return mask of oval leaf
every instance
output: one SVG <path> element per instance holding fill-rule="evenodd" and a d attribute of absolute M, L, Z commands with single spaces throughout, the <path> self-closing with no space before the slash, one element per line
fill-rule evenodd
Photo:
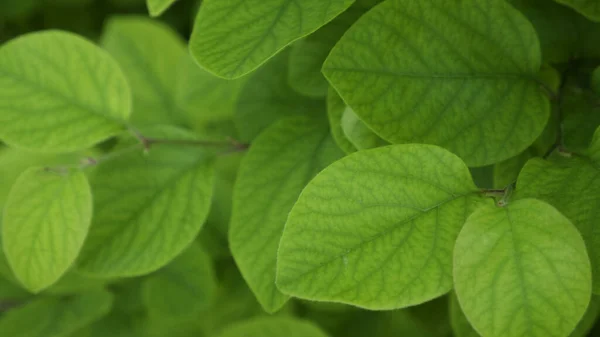
<path fill-rule="evenodd" d="M 237 337 L 241 336 L 248 337 L 279 337 L 283 336 L 290 337 L 327 337 L 327 334 L 314 324 L 306 321 L 293 318 L 281 317 L 259 317 L 254 319 L 239 322 L 231 325 L 224 329 L 218 336 L 221 337 Z"/>
<path fill-rule="evenodd" d="M 277 267 L 277 286 L 285 293 L 305 299 L 346 303 L 370 309 L 394 309 L 418 304 L 445 294 L 452 288 L 452 249 L 457 235 L 467 216 L 482 200 L 466 166 L 457 156 L 437 146 L 408 144 L 391 146 L 357 152 L 334 163 L 317 175 L 303 191 L 289 215 L 279 248 Z"/>
<path fill-rule="evenodd" d="M 29 168 L 17 179 L 8 197 L 3 214 L 2 233 L 3 248 L 8 261 L 18 280 L 30 291 L 37 292 L 55 283 L 71 265 L 79 254 L 90 225 L 92 216 L 92 196 L 86 176 L 80 170 L 53 170 L 41 168 Z"/>
<path fill-rule="evenodd" d="M 90 147 L 122 131 L 130 113 L 131 105 L 130 89 L 124 76 L 117 64 L 108 54 L 90 42 L 74 34 L 60 31 L 45 31 L 23 35 L 7 43 L 0 48 L 0 139 L 12 146 L 46 152 L 68 152 Z"/>
<path fill-rule="evenodd" d="M 234 191 L 232 217 L 229 233 L 230 248 L 241 272 L 264 309 L 269 312 L 273 312 L 281 308 L 288 298 L 277 290 L 275 283 L 277 253 L 279 242 L 288 214 L 303 189 L 314 176 L 329 164 L 344 156 L 331 137 L 325 120 L 298 117 L 284 119 L 269 128 L 255 140 L 241 165 Z"/>
<path fill-rule="evenodd" d="M 170 319 L 193 318 L 202 310 L 210 305 L 216 290 L 216 279 L 210 258 L 197 244 L 193 244 L 170 263 L 142 282 L 142 293 L 143 299 L 150 315 L 157 319 L 163 320 Z"/>
<path fill-rule="evenodd" d="M 483 1 L 389 0 L 379 5 L 360 18 L 346 33 L 332 51 L 324 65 L 323 72 L 342 97 L 368 126 L 390 143 L 426 143 L 442 146 L 459 155 L 470 166 L 484 166 L 515 156 L 529 146 L 541 133 L 549 117 L 550 106 L 537 78 L 541 65 L 540 49 L 536 34 L 530 23 L 519 13 L 503 1 Z"/>
<path fill-rule="evenodd" d="M 591 292 L 591 275 L 590 264 L 581 235 L 568 219 L 551 206 L 541 201 L 533 199 L 522 199 L 510 203 L 507 207 L 485 206 L 474 212 L 468 219 L 457 240 L 454 253 L 454 270 L 455 288 L 460 305 L 474 328 L 482 335 L 488 337 L 511 337 L 515 336 L 542 337 L 567 337 L 583 316 L 590 300 Z"/>
<path fill-rule="evenodd" d="M 304 0 L 300 1 L 288 0 L 214 0 L 203 2 L 196 20 L 190 42 L 190 51 L 199 64 L 220 77 L 231 79 L 240 77 L 254 70 L 290 43 L 315 31 L 348 8 L 355 0 Z"/>
<path fill-rule="evenodd" d="M 200 230 L 208 214 L 213 190 L 213 155 L 196 146 L 183 146 L 179 144 L 154 144 L 146 156 L 140 147 L 134 147 L 137 140 L 131 139 L 122 143 L 121 155 L 106 163 L 98 166 L 91 182 L 94 193 L 94 221 L 78 266 L 82 273 L 104 277 L 118 277 L 142 275 L 158 269 L 166 264 L 183 251 L 194 239 Z M 163 139 L 194 140 L 193 136 L 181 130 L 169 127 L 147 130 L 144 135 Z"/>

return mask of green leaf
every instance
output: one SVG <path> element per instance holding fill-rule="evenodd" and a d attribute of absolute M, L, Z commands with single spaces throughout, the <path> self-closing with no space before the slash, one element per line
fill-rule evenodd
<path fill-rule="evenodd" d="M 179 319 L 189 317 L 194 317 L 202 310 L 210 305 L 216 290 L 216 277 L 213 270 L 212 263 L 204 251 L 197 244 L 193 244 L 170 263 L 145 280 L 142 285 L 143 298 L 150 315 L 161 320 L 170 319 Z"/>
<path fill-rule="evenodd" d="M 529 20 L 535 29 L 539 38 L 543 57 L 546 62 L 555 63 L 559 63 L 566 62 L 581 58 L 589 58 L 600 57 L 600 44 L 595 43 L 600 37 L 600 24 L 588 20 L 568 7 L 561 5 L 549 0 L 507 0 L 511 4 L 525 15 Z"/>
<path fill-rule="evenodd" d="M 342 117 L 347 107 L 345 103 L 341 98 L 334 88 L 330 86 L 328 91 L 327 102 L 327 109 L 331 132 L 334 139 L 341 149 L 348 154 L 352 153 L 358 150 L 346 136 L 342 127 Z"/>
<path fill-rule="evenodd" d="M 528 160 L 534 156 L 533 150 L 529 149 L 516 156 L 501 162 L 494 165 L 493 178 L 493 188 L 505 188 L 511 184 L 517 181 L 517 177 Z"/>
<path fill-rule="evenodd" d="M 359 150 L 373 148 L 390 144 L 382 139 L 369 128 L 354 112 L 348 105 L 343 112 L 341 121 L 342 129 L 347 139 Z"/>
<path fill-rule="evenodd" d="M 378 5 L 358 20 L 345 34 L 330 54 L 323 68 L 324 74 L 341 96 L 364 122 L 384 139 L 392 143 L 426 143 L 442 146 L 457 154 L 470 166 L 483 166 L 507 159 L 525 150 L 541 133 L 549 117 L 550 105 L 537 77 L 541 67 L 540 49 L 536 34 L 530 23 L 509 5 L 501 1 L 477 2 L 464 0 L 451 2 L 399 0 L 390 0 Z"/>
<path fill-rule="evenodd" d="M 463 312 L 460 306 L 455 292 L 452 292 L 450 303 L 450 314 L 451 324 L 454 336 L 459 337 L 480 337 L 480 336 L 471 325 L 467 318 Z"/>
<path fill-rule="evenodd" d="M 459 158 L 446 150 L 432 145 L 408 144 L 390 146 L 356 152 L 332 164 L 316 176 L 303 191 L 289 215 L 278 251 L 277 274 L 277 286 L 282 292 L 304 299 L 345 303 L 369 309 L 394 309 L 418 304 L 446 294 L 452 287 L 452 250 L 456 236 L 469 213 L 484 200 L 473 182 L 466 166 Z"/>
<path fill-rule="evenodd" d="M 4 209 L 2 225 L 2 240 L 7 259 L 18 280 L 30 291 L 37 292 L 55 283 L 67 270 L 78 256 L 88 232 L 92 217 L 92 197 L 89 184 L 83 172 L 78 170 L 59 169 L 55 170 L 34 167 L 27 170 L 18 178 L 10 192 Z"/>
<path fill-rule="evenodd" d="M 172 5 L 177 1 L 175 0 L 146 0 L 147 5 L 150 16 L 155 17 L 159 16 L 163 13 Z"/>
<path fill-rule="evenodd" d="M 536 198 L 544 201 L 552 205 L 573 222 L 585 240 L 592 266 L 593 280 L 593 290 L 596 294 L 600 293 L 600 233 L 596 230 L 597 222 L 600 217 L 600 166 L 584 159 L 571 158 L 567 163 L 552 163 L 535 157 L 527 163 L 519 175 L 517 183 L 517 193 L 520 198 Z"/>
<path fill-rule="evenodd" d="M 315 97 L 326 97 L 329 85 L 326 80 L 321 71 L 322 66 L 330 51 L 342 36 L 345 31 L 362 15 L 372 6 L 357 2 L 335 19 L 312 34 L 298 41 L 291 46 L 289 73 L 288 79 L 291 87 L 298 92 L 306 96 Z"/>
<path fill-rule="evenodd" d="M 471 323 L 480 334 L 487 337 L 540 336 L 568 336 L 583 316 L 590 300 L 591 292 L 591 275 L 590 264 L 581 235 L 569 220 L 550 205 L 535 199 L 521 199 L 510 203 L 505 207 L 490 205 L 479 208 L 468 219 L 458 237 L 454 251 L 454 271 L 455 289 L 461 307 Z"/>
<path fill-rule="evenodd" d="M 260 317 L 233 324 L 224 329 L 218 336 L 221 337 L 237 337 L 241 336 L 248 337 L 278 337 L 282 336 L 293 337 L 327 337 L 327 334 L 314 324 L 307 321 L 294 318 L 274 317 Z"/>
<path fill-rule="evenodd" d="M 141 125 L 166 123 L 185 124 L 185 114 L 175 101 L 175 93 L 177 85 L 177 68 L 185 53 L 185 44 L 182 38 L 166 24 L 144 17 L 128 16 L 130 17 L 116 16 L 109 19 L 104 29 L 101 41 L 102 46 L 119 62 L 131 85 L 133 96 L 133 109 L 132 122 Z"/>
<path fill-rule="evenodd" d="M 232 217 L 229 233 L 230 248 L 241 272 L 266 312 L 275 312 L 283 306 L 289 297 L 279 292 L 275 285 L 277 254 L 280 238 L 288 215 L 302 190 L 315 175 L 335 160 L 341 158 L 343 154 L 332 139 L 325 119 L 313 119 L 305 117 L 294 117 L 279 121 L 263 132 L 254 142 L 242 162 L 234 192 Z"/>
<path fill-rule="evenodd" d="M 562 114 L 562 125 L 564 146 L 571 151 L 579 151 L 587 149 L 597 127 L 600 126 L 600 98 L 589 90 L 583 89 L 576 87 L 570 86 L 563 89 L 561 110 Z"/>
<path fill-rule="evenodd" d="M 179 64 L 178 69 L 178 77 L 176 95 L 176 102 L 186 111 L 187 119 L 192 127 L 200 132 L 210 131 L 212 122 L 229 121 L 233 118 L 239 93 L 247 78 L 247 77 L 235 80 L 226 80 L 215 76 L 201 68 L 192 60 L 191 56 L 186 54 Z"/>
<path fill-rule="evenodd" d="M 569 6 L 573 8 L 578 12 L 592 20 L 596 21 L 600 21 L 600 3 L 596 0 L 555 0 L 558 2 L 565 5 Z"/>
<path fill-rule="evenodd" d="M 124 130 L 131 106 L 130 91 L 126 80 L 116 63 L 110 56 L 90 42 L 74 34 L 60 31 L 44 31 L 23 35 L 3 45 L 0 49 L 0 139 L 11 146 L 45 152 L 68 152 L 86 148 L 117 134 Z"/>
<path fill-rule="evenodd" d="M 136 146 L 137 141 L 132 137 L 123 143 L 118 151 L 126 151 L 112 160 L 99 165 L 91 181 L 94 194 L 94 217 L 92 227 L 78 266 L 81 273 L 104 277 L 119 277 L 143 275 L 158 269 L 168 263 L 179 254 L 195 239 L 205 220 L 209 210 L 213 187 L 213 155 L 196 146 L 183 146 L 179 144 L 154 144 L 147 155 L 143 153 L 140 146 Z M 147 137 L 174 140 L 196 140 L 194 136 L 184 131 L 170 127 L 148 129 L 143 134 Z"/>
<path fill-rule="evenodd" d="M 272 123 L 284 117 L 291 116 L 324 114 L 325 104 L 322 100 L 308 98 L 300 95 L 290 88 L 287 79 L 289 51 L 284 51 L 272 59 L 248 78 L 241 90 L 237 104 L 235 119 L 235 123 L 242 141 L 251 141 Z"/>
<path fill-rule="evenodd" d="M 99 291 L 68 298 L 40 298 L 18 308 L 10 310 L 0 318 L 0 330 L 4 336 L 19 337 L 31 337 L 35 336 L 52 337 L 64 337 L 93 322 L 108 314 L 112 305 L 113 296 L 105 291 Z"/>
<path fill-rule="evenodd" d="M 349 7 L 355 0 L 304 0 L 300 2 L 289 0 L 212 0 L 203 3 L 197 16 L 190 42 L 190 52 L 200 65 L 218 76 L 230 79 L 238 78 L 256 69 L 292 42 L 313 32 L 330 21 Z"/>

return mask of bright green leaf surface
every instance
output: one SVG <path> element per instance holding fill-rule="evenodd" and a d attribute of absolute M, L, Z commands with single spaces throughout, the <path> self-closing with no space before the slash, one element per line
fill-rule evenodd
<path fill-rule="evenodd" d="M 325 104 L 322 100 L 312 99 L 302 96 L 289 87 L 287 79 L 289 51 L 284 51 L 275 57 L 248 78 L 241 90 L 237 104 L 235 119 L 235 123 L 242 141 L 251 141 L 267 127 L 275 121 L 287 116 L 324 114 Z"/>
<path fill-rule="evenodd" d="M 147 155 L 142 153 L 141 147 L 130 147 L 138 141 L 131 138 L 121 146 L 121 151 L 129 151 L 112 160 L 99 165 L 91 182 L 94 195 L 94 221 L 79 264 L 80 272 L 104 277 L 133 276 L 149 273 L 165 265 L 186 248 L 194 239 L 203 225 L 209 210 L 213 187 L 213 156 L 197 146 L 188 146 L 161 144 L 154 144 Z M 163 127 L 150 130 L 143 135 L 163 139 L 195 140 L 192 135 L 179 129 Z"/>
<path fill-rule="evenodd" d="M 112 305 L 113 297 L 109 292 L 99 291 L 65 299 L 57 298 L 40 298 L 21 307 L 11 310 L 0 318 L 0 330 L 3 336 L 18 337 L 65 337 L 108 314 Z"/>
<path fill-rule="evenodd" d="M 254 70 L 285 47 L 294 41 L 313 32 L 334 18 L 350 6 L 354 0 L 304 0 L 300 1 L 286 0 L 210 0 L 203 3 L 197 16 L 190 42 L 190 51 L 200 65 L 219 76 L 231 79 L 239 77 Z"/>
<path fill-rule="evenodd" d="M 28 169 L 18 178 L 10 192 L 3 212 L 2 234 L 3 248 L 9 263 L 18 280 L 30 291 L 37 292 L 56 282 L 72 264 L 78 255 L 88 232 L 92 216 L 92 197 L 89 184 L 83 172 L 76 170 L 50 171 L 38 167 Z"/>
<path fill-rule="evenodd" d="M 290 295 L 306 299 L 347 303 L 370 309 L 391 309 L 415 305 L 443 295 L 452 288 L 452 251 L 456 237 L 466 218 L 474 208 L 483 202 L 465 164 L 457 157 L 444 149 L 430 145 L 407 144 L 391 146 L 357 152 L 337 161 L 317 175 L 303 191 L 288 218 L 279 248 L 277 268 L 277 284 L 280 290 Z"/>
<path fill-rule="evenodd" d="M 487 337 L 512 337 L 516 336 L 541 337 L 567 337 L 583 316 L 591 297 L 591 275 L 590 264 L 581 235 L 569 220 L 550 205 L 536 199 L 521 199 L 510 203 L 505 208 L 492 205 L 481 207 L 470 216 L 460 233 L 454 251 L 454 270 L 455 290 L 464 313 L 477 331 Z"/>
<path fill-rule="evenodd" d="M 358 20 L 346 33 L 332 51 L 324 65 L 323 72 L 342 97 L 369 126 L 384 139 L 393 143 L 428 143 L 442 146 L 462 157 L 469 166 L 482 166 L 504 160 L 518 154 L 531 144 L 543 130 L 549 116 L 550 106 L 537 78 L 541 65 L 539 43 L 531 24 L 509 5 L 501 1 L 482 2 L 466 1 L 436 1 L 391 0 L 378 5 Z"/>
<path fill-rule="evenodd" d="M 151 316 L 158 319 L 194 317 L 203 309 L 210 305 L 216 288 L 216 281 L 211 261 L 204 251 L 196 244 L 193 244 L 169 264 L 164 267 L 143 282 L 142 288 L 144 301 Z"/>
<path fill-rule="evenodd" d="M 385 145 L 389 145 L 389 143 L 382 139 L 369 128 L 354 112 L 351 108 L 347 106 L 343 113 L 341 121 L 342 129 L 347 139 L 359 150 L 373 148 Z"/>
<path fill-rule="evenodd" d="M 317 173 L 334 161 L 342 157 L 343 153 L 334 142 L 330 135 L 328 126 L 325 119 L 314 119 L 303 117 L 294 117 L 282 120 L 274 124 L 256 139 L 242 162 L 234 192 L 232 220 L 230 226 L 229 237 L 230 247 L 237 264 L 256 297 L 266 311 L 273 312 L 281 308 L 288 298 L 277 290 L 275 283 L 277 252 L 281 235 L 288 215 L 302 190 Z"/>
<path fill-rule="evenodd" d="M 211 129 L 211 123 L 217 121 L 228 121 L 232 119 L 236 108 L 237 99 L 241 89 L 247 78 L 232 80 L 226 80 L 215 76 L 201 68 L 193 61 L 189 55 L 185 55 L 178 65 L 178 77 L 176 95 L 177 103 L 186 111 L 187 119 L 193 128 L 203 133 Z"/>
<path fill-rule="evenodd" d="M 580 13 L 592 20 L 596 21 L 600 21 L 600 3 L 596 0 L 555 0 L 558 2 L 569 6 L 573 8 Z"/>
<path fill-rule="evenodd" d="M 185 117 L 184 113 L 175 101 L 175 93 L 177 82 L 177 68 L 185 53 L 185 43 L 170 27 L 163 23 L 144 17 L 117 17 L 109 19 L 104 29 L 101 43 L 106 50 L 119 62 L 131 85 L 133 96 L 133 109 L 132 122 L 139 124 L 173 123 L 182 124 Z"/>
<path fill-rule="evenodd" d="M 172 4 L 176 2 L 176 0 L 148 0 L 146 1 L 148 9 L 148 10 L 151 16 L 155 17 L 159 16 L 169 8 Z"/>
<path fill-rule="evenodd" d="M 122 131 L 130 112 L 131 106 L 130 91 L 126 80 L 116 63 L 103 51 L 88 41 L 71 33 L 59 31 L 45 31 L 23 35 L 3 45 L 0 49 L 0 139 L 12 146 L 45 152 L 68 152 L 89 147 Z"/>
<path fill-rule="evenodd" d="M 327 334 L 318 327 L 310 322 L 292 318 L 261 317 L 248 320 L 233 324 L 222 331 L 218 336 L 221 337 L 279 337 L 283 336 L 290 337 L 327 337 Z"/>
<path fill-rule="evenodd" d="M 517 192 L 519 197 L 540 199 L 552 205 L 573 222 L 585 240 L 591 262 L 593 275 L 593 289 L 596 294 L 600 293 L 600 232 L 597 225 L 600 218 L 600 169 L 598 165 L 583 159 L 571 158 L 567 163 L 561 164 L 553 163 L 536 158 L 529 161 L 522 170 L 517 182 Z"/>
<path fill-rule="evenodd" d="M 327 110 L 330 127 L 333 138 L 341 149 L 348 154 L 352 153 L 357 151 L 356 147 L 347 138 L 342 127 L 342 117 L 347 107 L 345 103 L 334 89 L 330 86 L 328 91 L 327 102 Z"/>

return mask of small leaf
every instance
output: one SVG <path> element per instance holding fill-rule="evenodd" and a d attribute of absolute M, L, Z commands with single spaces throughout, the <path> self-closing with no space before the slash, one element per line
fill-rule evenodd
<path fill-rule="evenodd" d="M 211 303 L 216 287 L 216 279 L 210 259 L 197 244 L 193 244 L 170 263 L 142 282 L 142 290 L 143 298 L 150 315 L 161 320 L 194 317 L 203 309 L 207 308 Z"/>
<path fill-rule="evenodd" d="M 203 2 L 197 16 L 190 42 L 190 51 L 200 65 L 219 76 L 230 79 L 241 77 L 257 68 L 292 42 L 313 32 L 330 21 L 350 6 L 354 0 L 303 0 L 299 2 L 287 0 L 213 0 Z"/>
<path fill-rule="evenodd" d="M 311 322 L 294 318 L 280 317 L 259 317 L 233 324 L 224 329 L 218 336 L 221 337 L 237 337 L 241 336 L 248 337 L 279 337 L 283 336 L 290 337 L 327 337 L 327 334 Z"/>
<path fill-rule="evenodd" d="M 600 21 L 600 3 L 596 0 L 555 0 L 560 3 L 571 7 L 583 15 L 594 21 Z"/>
<path fill-rule="evenodd" d="M 327 102 L 327 109 L 331 132 L 334 139 L 341 149 L 348 154 L 352 153 L 358 150 L 346 136 L 342 127 L 342 119 L 344 112 L 347 107 L 345 103 L 341 98 L 334 88 L 330 86 L 328 91 Z"/>
<path fill-rule="evenodd" d="M 342 129 L 347 139 L 359 150 L 373 148 L 390 144 L 379 137 L 357 116 L 351 108 L 347 106 L 343 113 L 341 121 Z"/>
<path fill-rule="evenodd" d="M 143 154 L 141 147 L 135 147 L 137 140 L 128 138 L 117 151 L 128 151 L 108 162 L 100 163 L 91 181 L 94 194 L 94 221 L 87 241 L 78 264 L 79 271 L 93 276 L 108 277 L 119 277 L 143 275 L 156 270 L 168 263 L 185 249 L 195 238 L 202 227 L 209 210 L 213 187 L 213 155 L 196 146 L 182 146 L 178 144 L 154 144 L 147 155 Z M 195 140 L 194 136 L 184 131 L 171 127 L 155 127 L 143 133 L 146 137 L 179 140 Z"/>
<path fill-rule="evenodd" d="M 143 125 L 165 123 L 184 124 L 186 116 L 175 100 L 175 93 L 177 81 L 177 74 L 176 70 L 185 53 L 185 44 L 182 38 L 167 25 L 158 21 L 143 17 L 127 16 L 116 16 L 110 18 L 105 25 L 101 41 L 102 46 L 119 62 L 131 85 L 133 96 L 133 107 L 132 122 Z"/>
<path fill-rule="evenodd" d="M 280 238 L 288 215 L 302 190 L 317 173 L 334 161 L 344 156 L 329 134 L 329 129 L 324 119 L 313 119 L 305 117 L 295 117 L 282 120 L 272 125 L 253 142 L 241 165 L 234 191 L 232 218 L 229 233 L 230 247 L 238 267 L 266 312 L 275 312 L 285 304 L 289 297 L 279 292 L 275 285 L 277 254 Z"/>
<path fill-rule="evenodd" d="M 113 297 L 108 291 L 98 291 L 64 299 L 52 297 L 40 298 L 26 304 L 22 307 L 10 310 L 0 318 L 0 330 L 4 336 L 25 337 L 25 336 L 62 337 L 67 336 L 76 331 L 108 314 L 112 305 Z"/>
<path fill-rule="evenodd" d="M 468 169 L 460 159 L 446 150 L 432 145 L 407 144 L 390 146 L 357 152 L 337 161 L 318 174 L 302 192 L 289 215 L 279 247 L 277 267 L 277 286 L 282 292 L 304 299 L 345 303 L 369 309 L 383 310 L 405 307 L 421 303 L 443 295 L 452 288 L 452 249 L 457 235 L 466 218 L 475 207 L 485 201 L 471 179 Z"/>
<path fill-rule="evenodd" d="M 553 163 L 535 157 L 527 163 L 519 175 L 517 183 L 517 193 L 520 198 L 536 198 L 549 203 L 573 222 L 585 240 L 591 262 L 593 277 L 593 290 L 595 294 L 600 294 L 600 233 L 596 228 L 597 222 L 600 217 L 600 170 L 599 165 L 584 159 L 572 158 L 567 162 L 561 163 Z"/>
<path fill-rule="evenodd" d="M 8 197 L 3 214 L 2 233 L 3 248 L 9 263 L 17 279 L 30 291 L 37 292 L 55 283 L 72 264 L 78 255 L 88 232 L 92 216 L 92 196 L 86 176 L 79 170 L 54 171 L 42 168 L 32 168 L 27 170 L 17 179 Z"/>
<path fill-rule="evenodd" d="M 345 34 L 331 52 L 323 68 L 324 74 L 341 96 L 364 122 L 382 138 L 392 143 L 426 143 L 442 146 L 457 154 L 470 166 L 483 166 L 505 160 L 525 150 L 541 133 L 549 117 L 550 105 L 538 79 L 541 63 L 539 44 L 536 34 L 530 23 L 509 5 L 502 1 L 436 1 L 390 0 L 382 3 L 361 17 Z"/>
<path fill-rule="evenodd" d="M 150 16 L 155 17 L 159 16 L 167 10 L 170 6 L 174 4 L 177 0 L 146 0 L 147 5 Z"/>
<path fill-rule="evenodd" d="M 460 233 L 454 251 L 454 271 L 455 289 L 461 307 L 474 328 L 482 335 L 488 337 L 503 337 L 526 336 L 531 337 L 568 336 L 583 316 L 590 300 L 591 292 L 591 275 L 590 264 L 581 235 L 569 220 L 550 205 L 536 199 L 521 199 L 510 203 L 505 207 L 490 205 L 481 207 L 470 216 Z"/>
<path fill-rule="evenodd" d="M 124 76 L 115 61 L 106 53 L 90 42 L 74 34 L 60 31 L 44 31 L 23 35 L 3 45 L 0 49 L 0 139 L 11 146 L 43 152 L 68 152 L 90 147 L 124 130 L 131 107 L 130 89 Z"/>
<path fill-rule="evenodd" d="M 320 113 L 324 113 L 325 103 L 321 100 L 308 98 L 300 95 L 290 88 L 287 79 L 289 51 L 283 51 L 250 76 L 242 88 L 237 103 L 235 118 L 235 123 L 242 141 L 251 141 L 272 123 L 284 117 L 304 115 L 316 115 Z"/>

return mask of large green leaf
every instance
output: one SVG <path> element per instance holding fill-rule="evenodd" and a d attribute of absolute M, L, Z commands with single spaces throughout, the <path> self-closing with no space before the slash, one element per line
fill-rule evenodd
<path fill-rule="evenodd" d="M 540 199 L 552 205 L 573 222 L 585 240 L 591 262 L 593 275 L 593 289 L 596 294 L 600 293 L 600 233 L 597 228 L 598 220 L 600 216 L 600 165 L 600 160 L 595 163 L 585 159 L 571 158 L 567 162 L 555 163 L 536 158 L 528 162 L 519 175 L 517 183 L 517 191 L 519 197 Z"/>
<path fill-rule="evenodd" d="M 389 143 L 382 139 L 369 128 L 354 112 L 349 106 L 345 107 L 341 120 L 342 129 L 347 139 L 359 150 L 373 148 L 385 145 L 389 145 Z"/>
<path fill-rule="evenodd" d="M 56 282 L 72 264 L 78 255 L 88 232 L 92 217 L 92 197 L 89 184 L 83 171 L 63 169 L 55 171 L 39 167 L 35 167 L 27 170 L 18 178 L 11 190 L 4 209 L 2 224 L 2 245 L 8 261 L 18 280 L 30 291 L 37 292 Z"/>
<path fill-rule="evenodd" d="M 114 296 L 104 290 L 67 298 L 40 298 L 28 303 L 22 307 L 11 310 L 0 318 L 0 330 L 3 336 L 18 337 L 65 337 L 109 313 Z"/>
<path fill-rule="evenodd" d="M 281 308 L 289 297 L 279 292 L 275 285 L 277 254 L 280 238 L 288 215 L 302 190 L 317 173 L 334 161 L 344 156 L 331 137 L 326 120 L 303 117 L 291 117 L 275 123 L 256 139 L 242 162 L 233 197 L 233 210 L 229 233 L 230 247 L 237 264 L 250 287 L 265 310 L 269 312 L 274 312 Z"/>
<path fill-rule="evenodd" d="M 211 260 L 197 244 L 193 244 L 170 263 L 145 280 L 142 286 L 143 298 L 149 313 L 155 319 L 164 320 L 170 318 L 180 319 L 187 317 L 195 317 L 201 310 L 206 308 L 210 305 L 216 290 L 216 281 Z"/>
<path fill-rule="evenodd" d="M 235 116 L 235 123 L 242 141 L 251 141 L 267 127 L 275 121 L 287 116 L 325 114 L 325 103 L 321 100 L 308 98 L 300 95 L 290 88 L 287 79 L 289 51 L 284 51 L 273 58 L 266 64 L 250 76 L 242 88 L 238 98 Z"/>
<path fill-rule="evenodd" d="M 283 336 L 292 337 L 327 337 L 327 334 L 314 324 L 300 319 L 292 318 L 261 317 L 248 320 L 233 324 L 222 331 L 218 336 L 221 337 L 237 337 L 241 336 L 248 337 L 279 337 Z"/>
<path fill-rule="evenodd" d="M 213 155 L 199 147 L 176 144 L 154 144 L 148 154 L 144 154 L 140 147 L 100 164 L 91 181 L 94 194 L 94 217 L 91 230 L 78 265 L 81 272 L 104 277 L 133 276 L 149 273 L 165 265 L 186 248 L 195 239 L 207 216 L 212 195 L 213 167 Z M 181 130 L 169 127 L 161 127 L 145 131 L 145 136 L 164 139 L 185 140 L 195 140 L 194 136 Z M 129 139 L 122 144 L 121 149 L 130 149 L 137 140 Z"/>
<path fill-rule="evenodd" d="M 534 27 L 539 38 L 543 57 L 544 60 L 551 63 L 559 63 L 571 61 L 580 58 L 587 58 L 600 57 L 600 44 L 595 43 L 600 37 L 600 24 L 588 20 L 573 10 L 565 6 L 558 4 L 551 0 L 507 0 L 526 16 Z"/>
<path fill-rule="evenodd" d="M 585 246 L 580 234 L 570 221 L 550 205 L 535 199 L 520 199 L 502 207 L 492 205 L 481 207 L 470 216 L 460 233 L 454 251 L 454 271 L 455 289 L 461 307 L 471 323 L 480 334 L 487 337 L 503 337 L 526 336 L 531 337 L 568 336 L 583 316 L 591 297 L 591 269 Z"/>
<path fill-rule="evenodd" d="M 176 0 L 146 0 L 147 5 L 150 16 L 155 17 L 159 16 L 164 12 L 173 4 L 174 4 Z"/>
<path fill-rule="evenodd" d="M 74 34 L 60 31 L 45 31 L 23 35 L 3 45 L 0 49 L 0 139 L 12 146 L 46 152 L 68 152 L 89 147 L 124 130 L 131 107 L 130 89 L 124 76 L 116 63 L 110 56 L 90 42 Z"/>
<path fill-rule="evenodd" d="M 132 122 L 140 124 L 174 123 L 182 125 L 185 121 L 185 114 L 175 101 L 175 93 L 177 85 L 177 68 L 181 59 L 185 54 L 185 44 L 182 38 L 166 24 L 144 17 L 121 17 L 117 16 L 109 19 L 104 29 L 101 41 L 102 46 L 119 62 L 131 85 L 133 96 L 133 109 Z"/>
<path fill-rule="evenodd" d="M 555 0 L 558 2 L 569 6 L 573 8 L 580 13 L 592 20 L 596 21 L 600 21 L 600 3 L 596 0 Z"/>
<path fill-rule="evenodd" d="M 525 150 L 541 133 L 548 119 L 550 106 L 538 79 L 541 63 L 539 44 L 536 34 L 530 23 L 512 7 L 502 1 L 477 1 L 391 0 L 380 4 L 364 15 L 348 30 L 332 51 L 324 65 L 323 72 L 342 97 L 369 126 L 384 139 L 392 143 L 428 143 L 442 146 L 459 155 L 470 166 L 483 166 L 507 159 Z"/>
<path fill-rule="evenodd" d="M 341 149 L 348 154 L 352 153 L 358 150 L 346 136 L 342 126 L 342 117 L 347 106 L 333 87 L 330 86 L 328 91 L 327 100 L 327 111 L 331 132 L 334 139 Z"/>
<path fill-rule="evenodd" d="M 304 0 L 300 1 L 286 0 L 208 0 L 202 4 L 196 20 L 190 42 L 190 51 L 200 65 L 219 76 L 230 79 L 240 77 L 254 70 L 285 47 L 294 41 L 313 32 L 334 18 L 349 7 L 355 0 Z"/>
<path fill-rule="evenodd" d="M 432 145 L 407 144 L 390 146 L 356 152 L 332 164 L 315 177 L 303 191 L 289 215 L 278 251 L 277 274 L 277 286 L 285 293 L 305 299 L 346 303 L 370 309 L 391 309 L 415 305 L 443 295 L 452 288 L 452 250 L 456 236 L 469 213 L 484 200 L 473 182 L 466 166 L 459 158 L 446 150 Z"/>

